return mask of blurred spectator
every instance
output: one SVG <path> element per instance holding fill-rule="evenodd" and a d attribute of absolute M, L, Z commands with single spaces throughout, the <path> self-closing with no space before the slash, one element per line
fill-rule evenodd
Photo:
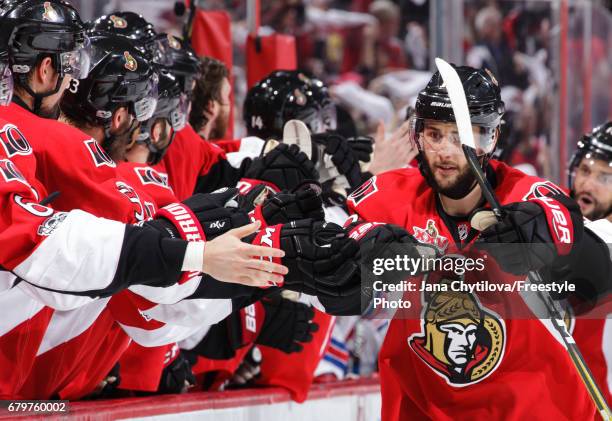
<path fill-rule="evenodd" d="M 377 0 L 370 4 L 369 11 L 377 20 L 376 24 L 366 26 L 363 30 L 363 42 L 361 50 L 360 71 L 369 79 L 373 78 L 390 70 L 404 68 L 406 67 L 406 59 L 402 44 L 398 36 L 400 25 L 400 10 L 398 6 L 389 0 Z"/>

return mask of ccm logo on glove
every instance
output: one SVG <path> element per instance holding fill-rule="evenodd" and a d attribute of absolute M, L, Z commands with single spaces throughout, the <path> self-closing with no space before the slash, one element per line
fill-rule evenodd
<path fill-rule="evenodd" d="M 262 230 L 260 230 L 252 244 L 265 246 L 273 248 L 277 248 L 280 244 L 280 225 L 276 225 L 272 227 L 267 227 Z M 260 256 L 260 260 L 267 259 L 272 262 L 281 264 L 281 258 L 261 257 Z M 269 282 L 270 285 L 279 286 L 276 282 Z"/>

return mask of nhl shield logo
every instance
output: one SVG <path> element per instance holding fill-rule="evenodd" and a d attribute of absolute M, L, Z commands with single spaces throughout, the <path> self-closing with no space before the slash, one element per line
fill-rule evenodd
<path fill-rule="evenodd" d="M 110 19 L 112 23 L 114 28 L 119 29 L 124 29 L 128 26 L 127 22 L 124 18 L 114 15 L 112 15 L 108 18 Z"/>
<path fill-rule="evenodd" d="M 44 11 L 42 17 L 43 21 L 52 22 L 56 22 L 59 18 L 59 16 L 57 12 L 53 7 L 49 1 L 43 3 Z"/>
<path fill-rule="evenodd" d="M 474 295 L 464 292 L 445 291 L 434 293 L 424 307 L 421 322 L 421 332 L 411 335 L 408 339 L 408 343 L 413 352 L 438 375 L 444 378 L 449 385 L 459 387 L 469 386 L 482 380 L 495 371 L 503 357 L 506 339 L 505 323 L 497 314 L 482 306 Z"/>
<path fill-rule="evenodd" d="M 128 70 L 133 72 L 137 70 L 137 61 L 131 55 L 128 51 L 125 51 L 124 54 L 125 62 L 126 60 L 124 67 Z"/>
<path fill-rule="evenodd" d="M 413 226 L 414 236 L 416 240 L 422 243 L 430 244 L 435 246 L 440 252 L 444 252 L 448 246 L 449 242 L 447 238 L 439 234 L 439 232 L 435 224 L 435 221 L 431 219 L 428 219 L 425 229 L 419 227 Z"/>

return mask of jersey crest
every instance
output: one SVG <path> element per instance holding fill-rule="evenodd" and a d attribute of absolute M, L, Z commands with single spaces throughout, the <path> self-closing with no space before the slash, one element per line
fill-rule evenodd
<path fill-rule="evenodd" d="M 432 294 L 424 305 L 421 320 L 421 331 L 408 337 L 408 344 L 412 351 L 417 354 L 422 361 L 438 375 L 444 378 L 450 386 L 463 387 L 476 383 L 492 374 L 499 365 L 504 355 L 506 338 L 505 323 L 497 314 L 483 306 L 474 295 L 466 292 L 445 291 Z"/>

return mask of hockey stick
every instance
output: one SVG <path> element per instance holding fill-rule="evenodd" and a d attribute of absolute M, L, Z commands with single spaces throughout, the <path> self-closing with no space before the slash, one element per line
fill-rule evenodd
<path fill-rule="evenodd" d="M 444 60 L 436 57 L 435 62 L 443 80 L 449 96 L 456 122 L 462 147 L 468 163 L 485 197 L 491 208 L 487 215 L 478 216 L 481 212 L 475 215 L 474 228 L 481 230 L 500 220 L 503 216 L 500 204 L 479 163 L 476 153 L 468 105 L 462 83 L 455 69 Z M 579 375 L 582 379 L 591 397 L 603 420 L 607 421 L 612 420 L 612 413 L 605 399 L 566 325 L 562 316 L 563 312 L 558 302 L 554 301 L 548 293 L 540 292 L 538 293 L 551 317 L 553 325 L 560 336 Z M 535 271 L 531 271 L 528 276 L 531 282 L 538 283 L 543 283 L 541 276 Z M 494 216 L 492 219 L 491 210 Z"/>

